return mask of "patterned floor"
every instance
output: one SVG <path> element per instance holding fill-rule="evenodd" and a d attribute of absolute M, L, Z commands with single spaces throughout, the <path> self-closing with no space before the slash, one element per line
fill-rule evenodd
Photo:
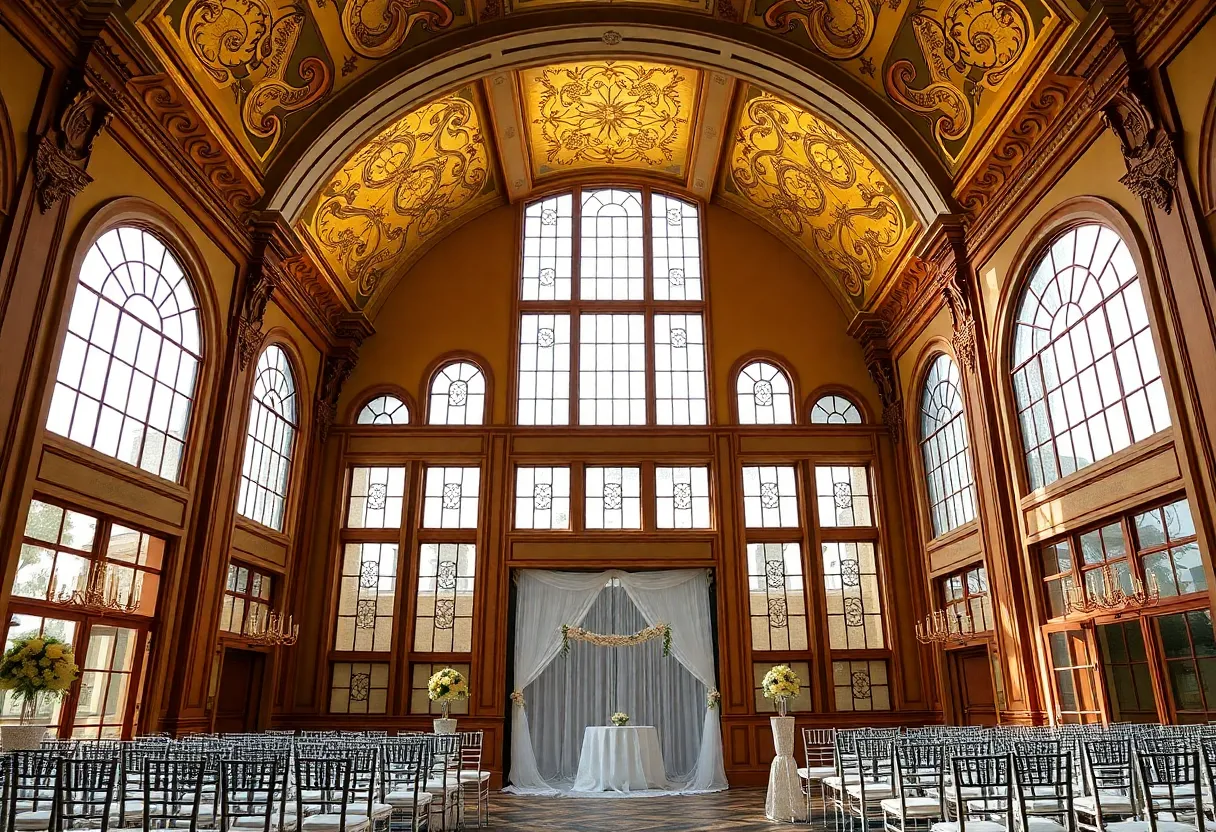
<path fill-rule="evenodd" d="M 490 827 L 495 832 L 644 832 L 770 832 L 809 827 L 774 824 L 764 819 L 764 791 L 756 789 L 732 789 L 723 793 L 682 797 L 635 799 L 568 799 L 512 796 L 495 793 L 491 798 Z M 823 829 L 823 825 L 816 823 L 814 828 Z"/>

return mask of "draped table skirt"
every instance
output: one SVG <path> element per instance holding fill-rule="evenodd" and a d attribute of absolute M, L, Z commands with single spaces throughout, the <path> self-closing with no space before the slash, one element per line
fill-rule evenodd
<path fill-rule="evenodd" d="M 601 792 L 606 791 L 628 792 L 671 788 L 665 776 L 665 768 L 656 730 L 653 726 L 589 726 L 585 730 L 579 765 L 573 791 Z"/>

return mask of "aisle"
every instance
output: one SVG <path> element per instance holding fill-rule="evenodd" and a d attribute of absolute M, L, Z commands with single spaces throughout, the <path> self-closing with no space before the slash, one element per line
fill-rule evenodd
<path fill-rule="evenodd" d="M 694 796 L 629 800 L 540 798 L 493 794 L 491 798 L 491 829 L 495 832 L 614 832 L 750 832 L 769 832 L 780 829 L 823 829 L 822 824 L 811 827 L 770 823 L 763 818 L 765 791 L 758 789 L 732 789 L 721 793 Z"/>

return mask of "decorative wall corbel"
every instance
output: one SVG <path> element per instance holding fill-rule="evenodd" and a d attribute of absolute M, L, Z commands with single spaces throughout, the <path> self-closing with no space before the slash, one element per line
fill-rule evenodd
<path fill-rule="evenodd" d="M 904 430 L 904 417 L 895 364 L 889 347 L 886 325 L 882 319 L 874 315 L 862 314 L 857 317 L 850 326 L 850 334 L 861 343 L 868 372 L 877 389 L 883 409 L 883 419 L 894 442 L 900 443 Z"/>
<path fill-rule="evenodd" d="M 951 345 L 960 364 L 969 372 L 975 372 L 977 365 L 976 325 L 975 318 L 971 311 L 965 280 L 961 277 L 956 265 L 938 274 L 939 287 L 952 320 L 952 328 Z"/>
<path fill-rule="evenodd" d="M 1179 161 L 1173 137 L 1161 124 L 1153 109 L 1152 100 L 1143 83 L 1133 76 L 1126 86 L 1119 90 L 1102 109 L 1103 121 L 1119 140 L 1127 171 L 1120 181 L 1137 196 L 1150 202 L 1165 213 L 1171 213 L 1177 182 Z"/>
<path fill-rule="evenodd" d="M 82 191 L 92 180 L 87 168 L 95 139 L 109 122 L 112 113 L 96 92 L 84 83 L 76 82 L 74 94 L 69 88 L 70 98 L 62 110 L 55 124 L 49 127 L 39 139 L 34 158 L 35 187 L 40 211 L 45 214 L 63 199 L 70 199 Z"/>
<path fill-rule="evenodd" d="M 266 308 L 275 290 L 282 283 L 283 277 L 282 272 L 274 265 L 263 259 L 251 264 L 247 279 L 247 286 L 245 299 L 238 321 L 238 359 L 241 371 L 246 370 L 259 351 L 263 338 L 262 325 Z"/>
<path fill-rule="evenodd" d="M 366 324 L 361 318 L 353 317 L 338 324 L 338 344 L 325 355 L 315 409 L 315 418 L 320 442 L 325 443 L 336 416 L 337 404 L 343 387 L 357 363 L 358 351 L 368 332 Z"/>

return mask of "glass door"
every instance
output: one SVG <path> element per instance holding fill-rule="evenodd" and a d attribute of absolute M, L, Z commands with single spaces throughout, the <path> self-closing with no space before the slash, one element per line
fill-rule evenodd
<path fill-rule="evenodd" d="M 72 737 L 118 739 L 123 737 L 126 724 L 134 719 L 134 703 L 129 700 L 139 688 L 139 679 L 144 642 L 146 634 L 142 629 L 95 621 L 88 627 L 87 648 L 84 655 L 72 723 Z"/>
<path fill-rule="evenodd" d="M 64 618 L 53 618 L 24 613 L 14 613 L 11 618 L 4 649 L 9 649 L 17 638 L 39 636 L 52 636 L 75 646 L 77 635 L 81 628 L 81 621 Z M 52 698 L 43 696 L 35 719 L 52 725 L 52 730 L 62 735 L 62 724 L 65 698 Z M 0 691 L 0 721 L 9 724 L 19 723 L 22 713 L 22 702 L 7 691 Z"/>
<path fill-rule="evenodd" d="M 1081 629 L 1069 629 L 1046 633 L 1048 651 L 1052 666 L 1058 720 L 1063 724 L 1102 723 L 1102 713 L 1095 675 L 1095 668 L 1085 631 Z"/>

